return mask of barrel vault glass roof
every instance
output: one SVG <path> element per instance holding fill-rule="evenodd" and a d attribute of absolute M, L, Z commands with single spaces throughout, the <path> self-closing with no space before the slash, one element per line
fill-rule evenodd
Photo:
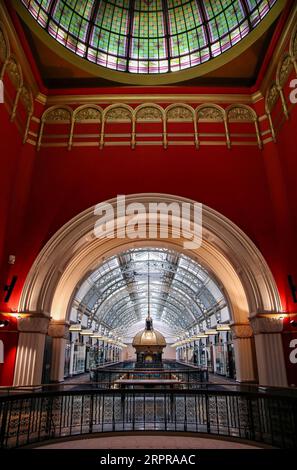
<path fill-rule="evenodd" d="M 109 0 L 18 0 L 23 3 L 42 28 L 60 43 L 79 56 L 104 67 L 119 71 L 143 74 L 159 74 L 183 70 L 206 62 L 228 50 L 255 29 L 277 1 L 275 0 Z"/>
<path fill-rule="evenodd" d="M 143 325 L 149 309 L 153 319 L 162 324 L 177 336 L 186 332 L 214 314 L 218 314 L 227 305 L 223 293 L 216 283 L 202 266 L 185 255 L 163 248 L 146 249 L 140 248 L 130 250 L 111 258 L 106 261 L 82 283 L 74 300 L 75 309 L 77 316 L 74 320 L 80 321 L 88 327 L 97 329 L 102 326 L 111 332 L 115 331 L 122 336 L 137 323 Z M 87 316 L 87 322 L 83 322 L 83 316 Z"/>

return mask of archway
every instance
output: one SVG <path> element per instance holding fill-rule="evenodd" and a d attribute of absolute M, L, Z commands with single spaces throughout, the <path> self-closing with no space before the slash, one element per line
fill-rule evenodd
<path fill-rule="evenodd" d="M 36 383 L 41 380 L 41 368 L 40 359 L 44 346 L 44 338 L 46 332 L 53 337 L 53 364 L 52 377 L 57 380 L 61 380 L 61 358 L 63 353 L 65 329 L 67 329 L 68 309 L 75 290 L 85 276 L 107 258 L 126 249 L 137 246 L 166 246 L 183 252 L 200 262 L 219 280 L 228 298 L 231 307 L 232 323 L 238 381 L 256 381 L 255 364 L 252 348 L 255 334 L 259 382 L 268 385 L 286 385 L 284 361 L 280 335 L 283 323 L 279 319 L 281 311 L 281 303 L 275 282 L 267 264 L 260 252 L 250 239 L 233 223 L 225 217 L 207 206 L 202 207 L 202 245 L 197 248 L 184 249 L 184 242 L 188 240 L 185 231 L 180 238 L 131 240 L 127 238 L 95 238 L 94 227 L 98 219 L 93 206 L 74 218 L 60 229 L 43 248 L 29 272 L 20 301 L 19 312 L 30 312 L 34 314 L 30 319 L 20 319 L 19 324 L 21 331 L 15 371 L 15 384 Z M 126 204 L 140 203 L 147 207 L 151 202 L 170 204 L 195 203 L 190 200 L 176 196 L 160 194 L 134 194 L 126 197 Z M 33 346 L 28 339 L 31 332 L 33 342 L 32 330 L 38 338 L 38 346 L 30 360 L 27 350 Z M 173 218 L 169 218 L 170 234 L 174 233 L 175 227 Z M 270 359 L 275 362 L 274 370 L 269 372 Z M 116 199 L 105 202 L 112 205 L 116 211 Z M 156 230 L 160 228 L 156 220 Z M 142 223 L 146 224 L 145 217 Z"/>

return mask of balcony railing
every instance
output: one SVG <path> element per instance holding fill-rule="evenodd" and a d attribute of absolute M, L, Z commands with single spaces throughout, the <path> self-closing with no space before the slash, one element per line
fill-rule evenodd
<path fill-rule="evenodd" d="M 248 440 L 281 448 L 292 448 L 297 446 L 297 404 L 296 395 L 285 391 L 281 394 L 277 392 L 254 392 L 231 390 L 189 389 L 155 389 L 129 390 L 89 388 L 85 390 L 46 391 L 22 394 L 16 392 L 12 394 L 0 397 L 0 448 L 14 448 L 43 442 L 48 440 L 104 432 L 146 431 L 193 432 Z"/>
<path fill-rule="evenodd" d="M 116 368 L 98 368 L 90 371 L 90 376 L 96 388 L 119 388 L 123 386 L 131 388 L 136 387 L 138 381 L 138 386 L 148 381 L 153 381 L 155 382 L 154 386 L 165 387 L 166 382 L 170 386 L 174 386 L 174 388 L 200 388 L 204 383 L 208 382 L 208 371 L 196 368 L 188 368 L 184 367 L 176 368 L 171 367 L 170 369 L 138 369 Z"/>

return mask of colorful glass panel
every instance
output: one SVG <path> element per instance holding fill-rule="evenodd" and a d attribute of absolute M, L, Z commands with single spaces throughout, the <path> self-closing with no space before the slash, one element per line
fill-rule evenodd
<path fill-rule="evenodd" d="M 177 71 L 199 65 L 225 52 L 242 39 L 259 24 L 276 2 L 275 0 L 100 0 L 20 0 L 40 25 L 54 38 L 73 52 L 99 65 L 116 70 L 134 73 L 164 73 Z"/>

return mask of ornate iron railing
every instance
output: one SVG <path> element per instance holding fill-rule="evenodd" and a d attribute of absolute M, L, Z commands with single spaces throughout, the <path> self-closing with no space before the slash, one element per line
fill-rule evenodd
<path fill-rule="evenodd" d="M 138 369 L 116 368 L 98 368 L 90 371 L 90 377 L 96 387 L 101 388 L 121 387 L 121 381 L 131 381 L 131 387 L 137 386 L 132 384 L 133 381 L 159 380 L 161 387 L 164 386 L 166 381 L 176 381 L 175 388 L 200 388 L 204 383 L 208 382 L 208 373 L 207 369 L 187 368 L 184 366 L 183 368 L 151 369 Z M 126 388 L 128 385 L 126 382 Z"/>
<path fill-rule="evenodd" d="M 228 390 L 207 390 L 203 389 L 189 390 L 148 389 L 139 390 L 90 389 L 78 391 L 74 390 L 14 394 L 0 397 L 0 448 L 12 448 L 35 444 L 52 439 L 106 432 L 144 431 L 193 432 L 243 439 L 283 448 L 297 447 L 297 403 L 296 396 L 275 393 L 247 392 Z"/>

